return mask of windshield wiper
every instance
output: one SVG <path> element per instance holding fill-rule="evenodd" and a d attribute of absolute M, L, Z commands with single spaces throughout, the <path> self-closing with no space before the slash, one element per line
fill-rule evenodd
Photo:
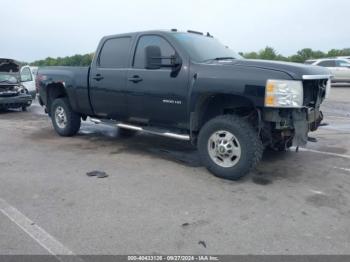
<path fill-rule="evenodd" d="M 234 57 L 217 57 L 215 58 L 207 59 L 202 62 L 214 61 L 213 60 L 217 61 L 224 60 L 232 60 L 237 58 Z"/>
<path fill-rule="evenodd" d="M 231 57 L 218 57 L 213 59 L 214 60 L 228 60 L 229 59 L 230 60 L 235 59 L 237 58 Z"/>

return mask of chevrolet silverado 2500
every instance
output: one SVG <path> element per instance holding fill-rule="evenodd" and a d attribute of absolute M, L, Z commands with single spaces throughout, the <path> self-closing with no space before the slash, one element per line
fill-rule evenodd
<path fill-rule="evenodd" d="M 317 129 L 323 117 L 319 107 L 327 95 L 330 87 L 330 74 L 328 70 L 320 67 L 292 63 L 254 60 L 244 59 L 211 36 L 192 31 L 182 32 L 172 31 L 152 31 L 106 36 L 100 42 L 90 67 L 50 67 L 39 69 L 37 82 L 41 103 L 45 106 L 57 133 L 62 136 L 74 136 L 78 131 L 82 120 L 89 118 L 95 122 L 115 125 L 130 134 L 136 130 L 189 141 L 197 145 L 203 164 L 215 175 L 223 178 L 235 180 L 247 174 L 259 161 L 265 148 L 269 147 L 278 150 L 284 150 L 293 145 L 297 146 L 306 144 L 309 132 Z"/>

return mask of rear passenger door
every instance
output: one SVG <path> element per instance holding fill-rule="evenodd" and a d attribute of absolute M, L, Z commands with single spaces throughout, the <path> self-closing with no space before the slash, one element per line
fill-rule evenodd
<path fill-rule="evenodd" d="M 125 96 L 127 68 L 129 64 L 130 50 L 132 38 L 128 36 L 124 36 L 122 37 L 110 38 L 105 40 L 100 49 L 98 56 L 94 65 L 92 66 L 90 74 L 90 96 L 93 109 L 96 115 L 118 119 L 123 119 L 127 113 L 127 108 Z"/>

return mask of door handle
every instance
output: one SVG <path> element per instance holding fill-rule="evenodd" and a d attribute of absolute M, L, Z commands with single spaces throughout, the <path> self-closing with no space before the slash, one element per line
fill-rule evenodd
<path fill-rule="evenodd" d="M 136 75 L 132 76 L 134 77 L 130 77 L 129 76 L 128 81 L 135 83 L 141 82 L 143 80 L 140 76 Z"/>
<path fill-rule="evenodd" d="M 96 74 L 96 76 L 92 78 L 95 79 L 93 80 L 99 81 L 105 78 L 103 77 L 99 74 Z"/>

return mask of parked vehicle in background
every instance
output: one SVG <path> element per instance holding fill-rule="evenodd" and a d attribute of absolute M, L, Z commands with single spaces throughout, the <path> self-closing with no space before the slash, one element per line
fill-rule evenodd
<path fill-rule="evenodd" d="M 344 59 L 349 60 L 350 63 L 350 56 L 337 56 L 339 57 L 335 57 L 339 59 Z"/>
<path fill-rule="evenodd" d="M 198 147 L 202 162 L 214 175 L 228 179 L 238 179 L 248 173 L 260 160 L 265 147 L 284 150 L 293 144 L 297 146 L 306 144 L 308 140 L 308 133 L 317 129 L 323 118 L 320 106 L 329 91 L 330 83 L 330 71 L 324 68 L 293 63 L 244 59 L 221 43 L 210 35 L 191 31 L 183 32 L 173 30 L 131 33 L 104 37 L 100 42 L 90 67 L 52 67 L 40 68 L 37 77 L 37 81 L 40 98 L 50 116 L 56 132 L 62 136 L 71 136 L 77 133 L 83 120 L 89 116 L 93 122 L 118 126 L 128 135 L 136 130 L 173 138 L 190 141 Z"/>
<path fill-rule="evenodd" d="M 350 61 L 344 58 L 327 58 L 325 59 L 312 59 L 305 61 L 305 64 L 320 66 L 328 68 L 331 72 L 333 76 L 332 81 L 332 83 L 350 83 Z"/>
<path fill-rule="evenodd" d="M 21 73 L 21 79 L 22 83 L 28 91 L 30 95 L 31 95 L 33 100 L 35 100 L 37 92 L 35 82 L 35 75 L 33 69 L 37 74 L 37 68 L 28 66 L 23 66 L 20 71 Z"/>
<path fill-rule="evenodd" d="M 32 101 L 32 97 L 29 93 L 28 89 L 23 85 L 27 82 L 31 81 L 32 78 L 31 73 L 29 74 L 28 70 L 21 71 L 20 63 L 12 59 L 0 58 L 0 109 L 18 108 L 22 108 L 23 111 L 25 111 L 27 107 L 31 105 Z"/>

